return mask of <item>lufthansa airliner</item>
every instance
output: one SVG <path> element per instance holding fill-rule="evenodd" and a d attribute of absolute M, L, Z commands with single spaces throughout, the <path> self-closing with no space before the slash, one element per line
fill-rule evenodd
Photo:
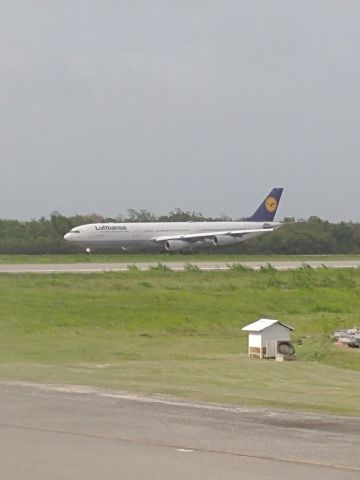
<path fill-rule="evenodd" d="M 233 245 L 265 233 L 271 232 L 282 225 L 282 223 L 273 221 L 277 210 L 283 190 L 283 188 L 273 188 L 252 216 L 243 221 L 235 222 L 231 221 L 175 222 L 123 223 L 99 223 L 82 225 L 74 228 L 63 237 L 66 241 L 83 248 L 89 253 L 94 249 L 108 248 L 129 251 L 134 250 L 149 251 L 184 252 L 191 251 L 200 247 Z"/>

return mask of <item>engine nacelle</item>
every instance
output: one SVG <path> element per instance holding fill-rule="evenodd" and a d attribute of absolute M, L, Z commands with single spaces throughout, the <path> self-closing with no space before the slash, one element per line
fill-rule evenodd
<path fill-rule="evenodd" d="M 164 247 L 167 252 L 177 252 L 181 251 L 188 250 L 191 248 L 191 244 L 189 242 L 182 240 L 169 240 L 164 243 Z"/>
<path fill-rule="evenodd" d="M 241 238 L 232 236 L 230 235 L 219 235 L 213 237 L 212 242 L 214 246 L 226 246 L 233 245 L 237 243 L 241 242 Z"/>

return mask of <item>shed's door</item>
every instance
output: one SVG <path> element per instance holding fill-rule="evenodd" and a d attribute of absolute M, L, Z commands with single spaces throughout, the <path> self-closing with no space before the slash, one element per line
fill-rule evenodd
<path fill-rule="evenodd" d="M 265 355 L 266 357 L 275 358 L 276 354 L 276 350 L 277 342 L 276 340 L 269 340 L 271 341 L 266 341 L 266 353 Z"/>

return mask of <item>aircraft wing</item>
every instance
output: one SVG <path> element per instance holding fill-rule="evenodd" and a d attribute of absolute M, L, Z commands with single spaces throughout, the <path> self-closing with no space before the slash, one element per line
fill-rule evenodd
<path fill-rule="evenodd" d="M 164 242 L 172 240 L 183 240 L 191 242 L 202 241 L 200 240 L 210 239 L 214 237 L 226 235 L 231 236 L 237 237 L 241 237 L 244 235 L 252 233 L 260 233 L 269 232 L 274 230 L 274 228 L 262 228 L 264 229 L 232 230 L 209 232 L 196 233 L 190 234 L 181 235 L 163 236 L 153 238 L 157 242 Z"/>

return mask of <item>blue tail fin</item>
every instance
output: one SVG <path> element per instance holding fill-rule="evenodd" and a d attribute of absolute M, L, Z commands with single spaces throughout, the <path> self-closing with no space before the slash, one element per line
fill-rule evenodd
<path fill-rule="evenodd" d="M 247 218 L 248 221 L 256 221 L 260 222 L 267 221 L 273 221 L 276 212 L 278 207 L 283 190 L 283 188 L 273 188 L 255 212 L 251 217 Z"/>

